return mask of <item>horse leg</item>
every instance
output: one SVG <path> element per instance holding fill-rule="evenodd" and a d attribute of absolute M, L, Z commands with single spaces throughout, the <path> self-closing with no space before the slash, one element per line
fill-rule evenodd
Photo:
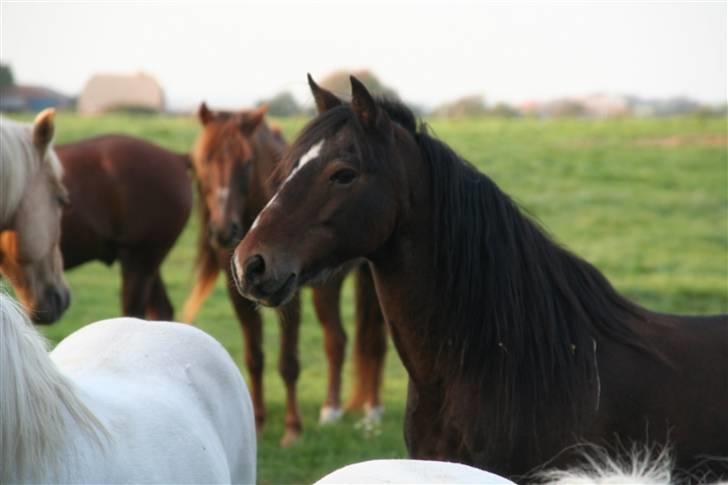
<path fill-rule="evenodd" d="M 265 420 L 266 412 L 264 402 L 262 377 L 264 366 L 264 355 L 262 345 L 262 319 L 253 302 L 242 297 L 237 291 L 228 270 L 226 273 L 228 294 L 243 331 L 245 348 L 245 362 L 251 379 L 251 394 L 254 410 L 257 432 L 261 433 Z"/>
<path fill-rule="evenodd" d="M 341 288 L 345 275 L 330 279 L 322 285 L 313 287 L 313 300 L 316 313 L 324 333 L 324 347 L 328 362 L 328 385 L 326 398 L 321 408 L 319 422 L 324 424 L 336 421 L 342 416 L 340 397 L 341 391 L 341 374 L 344 358 L 347 338 L 342 325 L 339 305 Z"/>
<path fill-rule="evenodd" d="M 292 445 L 298 438 L 302 430 L 302 424 L 298 409 L 296 393 L 296 385 L 300 370 L 298 354 L 298 343 L 300 320 L 300 300 L 298 292 L 292 300 L 279 309 L 279 318 L 281 327 L 280 344 L 279 371 L 286 385 L 286 400 L 285 431 L 281 441 L 281 446 L 286 447 Z"/>
<path fill-rule="evenodd" d="M 174 310 L 167 293 L 165 285 L 161 277 L 160 269 L 157 269 L 152 284 L 150 292 L 150 296 L 146 306 L 146 317 L 151 320 L 173 321 L 174 317 Z"/>
<path fill-rule="evenodd" d="M 145 309 L 150 296 L 153 284 L 154 274 L 150 274 L 148 261 L 144 261 L 137 259 L 136 255 L 144 250 L 142 249 L 133 250 L 131 249 L 125 249 L 120 252 L 120 261 L 122 273 L 122 311 L 123 315 L 145 319 Z"/>
<path fill-rule="evenodd" d="M 383 410 L 379 394 L 387 345 L 385 324 L 376 293 L 370 268 L 367 263 L 362 263 L 356 271 L 356 329 L 354 345 L 354 357 L 355 389 L 346 408 L 351 409 L 364 408 L 366 414 L 365 419 L 373 421 L 380 421 Z"/>

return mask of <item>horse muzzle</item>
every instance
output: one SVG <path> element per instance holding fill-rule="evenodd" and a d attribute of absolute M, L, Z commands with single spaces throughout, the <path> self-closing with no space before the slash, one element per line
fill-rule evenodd
<path fill-rule="evenodd" d="M 70 304 L 71 299 L 70 292 L 67 287 L 59 287 L 49 286 L 44 290 L 42 299 L 36 304 L 32 314 L 34 323 L 41 324 L 51 324 L 59 320 Z"/>
<path fill-rule="evenodd" d="M 298 273 L 290 268 L 272 268 L 263 255 L 257 254 L 248 257 L 240 264 L 237 255 L 233 255 L 231 272 L 238 291 L 243 296 L 266 306 L 277 307 L 286 304 L 295 294 L 298 288 Z"/>

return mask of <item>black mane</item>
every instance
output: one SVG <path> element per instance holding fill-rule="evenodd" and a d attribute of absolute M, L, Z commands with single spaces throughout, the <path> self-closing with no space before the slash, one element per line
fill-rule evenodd
<path fill-rule="evenodd" d="M 486 176 L 429 133 L 427 125 L 418 123 L 412 112 L 401 103 L 379 99 L 379 107 L 413 136 L 429 169 L 433 219 L 434 273 L 440 282 L 431 314 L 435 327 L 426 331 L 438 344 L 437 366 L 450 377 L 448 381 L 465 383 L 480 390 L 481 400 L 448 399 L 450 416 L 473 416 L 472 407 L 487 403 L 489 419 L 462 423 L 462 433 L 483 444 L 483 452 L 505 454 L 521 434 L 536 434 L 545 426 L 579 429 L 581 421 L 599 406 L 598 347 L 602 341 L 616 341 L 640 351 L 652 352 L 628 324 L 644 318 L 640 308 L 616 292 L 599 270 L 553 241 L 533 220 L 523 214 L 515 202 Z M 317 141 L 332 135 L 345 125 L 363 133 L 349 105 L 342 105 L 322 113 L 305 128 L 287 158 L 283 173 L 288 174 L 302 153 Z M 365 163 L 381 163 L 382 157 L 372 156 L 377 147 L 365 142 L 362 134 L 357 141 Z M 508 437 L 508 442 L 488 442 L 487 436 Z M 562 423 L 547 420 L 547 416 L 562 416 Z M 533 436 L 534 453 L 538 453 L 539 437 Z"/>

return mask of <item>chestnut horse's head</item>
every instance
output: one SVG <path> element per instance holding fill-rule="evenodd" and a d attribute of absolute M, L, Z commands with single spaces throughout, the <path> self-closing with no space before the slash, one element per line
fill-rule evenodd
<path fill-rule="evenodd" d="M 0 274 L 8 279 L 29 313 L 37 323 L 51 323 L 59 319 L 70 303 L 70 293 L 63 274 L 63 263 L 60 246 L 62 207 L 68 203 L 68 194 L 62 182 L 62 166 L 51 145 L 54 131 L 54 110 L 45 110 L 38 115 L 32 127 L 3 119 L 0 129 Z"/>
<path fill-rule="evenodd" d="M 413 118 L 393 121 L 394 114 L 383 108 L 386 103 L 375 101 L 363 85 L 352 77 L 352 104 L 344 103 L 331 93 L 318 87 L 309 76 L 309 82 L 320 114 L 308 125 L 285 156 L 280 166 L 284 179 L 276 195 L 261 212 L 248 233 L 234 253 L 232 265 L 239 289 L 243 295 L 267 305 L 276 306 L 286 302 L 300 285 L 323 277 L 349 260 L 359 257 L 372 258 L 389 240 L 398 223 L 398 215 L 409 205 L 406 169 L 402 159 L 417 156 L 417 145 L 409 130 L 402 127 L 416 124 Z"/>
<path fill-rule="evenodd" d="M 202 103 L 197 114 L 203 128 L 196 145 L 193 157 L 194 168 L 199 185 L 201 201 L 205 204 L 210 241 L 213 246 L 222 248 L 233 247 L 243 235 L 243 220 L 247 193 L 249 189 L 253 166 L 252 161 L 255 155 L 252 135 L 263 120 L 266 111 L 265 107 L 254 110 L 236 112 L 214 111 L 209 110 L 206 104 Z"/>

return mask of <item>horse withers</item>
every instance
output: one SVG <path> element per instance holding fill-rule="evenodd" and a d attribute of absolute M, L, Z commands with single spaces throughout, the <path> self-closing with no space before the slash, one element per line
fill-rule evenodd
<path fill-rule="evenodd" d="M 38 114 L 32 126 L 0 117 L 0 275 L 8 279 L 35 322 L 48 324 L 59 319 L 70 304 L 70 292 L 63 274 L 63 262 L 59 244 L 61 236 L 61 220 L 62 208 L 68 204 L 68 193 L 62 182 L 62 168 L 52 145 L 54 130 L 54 110 L 48 109 Z"/>
<path fill-rule="evenodd" d="M 251 400 L 240 372 L 222 345 L 205 333 L 191 326 L 169 322 L 150 322 L 124 317 L 89 324 L 62 340 L 49 356 L 44 340 L 14 301 L 0 290 L 0 483 L 256 483 L 256 438 Z"/>
<path fill-rule="evenodd" d="M 728 315 L 693 317 L 661 314 L 644 309 L 619 294 L 595 267 L 554 242 L 492 181 L 417 124 L 412 112 L 400 103 L 374 99 L 360 82 L 352 78 L 352 103 L 348 104 L 309 81 L 321 113 L 302 132 L 283 160 L 289 177 L 235 250 L 233 260 L 239 291 L 249 298 L 268 305 L 286 304 L 302 284 L 354 257 L 365 257 L 369 261 L 382 307 L 396 347 L 410 378 L 404 429 L 406 445 L 413 458 L 449 460 L 476 466 L 521 481 L 531 480 L 531 473 L 545 466 L 567 468 L 582 460 L 579 445 L 589 442 L 615 452 L 634 443 L 671 448 L 678 476 L 728 479 Z"/>
<path fill-rule="evenodd" d="M 160 266 L 183 230 L 190 214 L 192 203 L 192 188 L 189 173 L 190 163 L 188 155 L 174 153 L 144 140 L 126 135 L 109 134 L 55 147 L 64 169 L 64 182 L 68 190 L 71 204 L 63 211 L 61 246 L 65 268 L 70 269 L 89 261 L 97 260 L 109 265 L 118 260 L 121 268 L 122 282 L 121 306 L 123 315 L 144 317 L 155 320 L 172 320 L 174 311 L 161 276 Z"/>
<path fill-rule="evenodd" d="M 196 282 L 183 310 L 183 321 L 192 321 L 206 297 L 211 292 L 220 271 L 224 272 L 229 296 L 245 335 L 245 359 L 251 378 L 251 385 L 258 426 L 263 426 L 266 412 L 263 397 L 263 379 L 262 321 L 255 304 L 241 296 L 235 289 L 230 263 L 231 251 L 247 231 L 254 226 L 257 215 L 270 202 L 279 183 L 279 161 L 287 146 L 282 136 L 265 122 L 265 108 L 239 111 L 211 111 L 204 102 L 197 113 L 202 129 L 193 151 L 193 162 L 197 185 L 200 220 L 196 269 Z M 368 268 L 354 261 L 349 267 L 356 267 L 356 336 L 354 344 L 356 386 L 348 407 L 365 409 L 367 419 L 377 420 L 383 411 L 378 397 L 386 345 L 386 335 L 383 320 Z M 313 298 L 315 310 L 324 331 L 324 344 L 329 366 L 327 394 L 320 413 L 320 423 L 336 420 L 341 414 L 341 377 L 346 341 L 339 308 L 341 287 L 347 270 L 332 275 L 324 282 L 313 287 Z M 286 386 L 286 430 L 282 440 L 283 445 L 291 444 L 302 430 L 295 391 L 300 368 L 298 354 L 299 303 L 297 297 L 280 309 L 281 343 L 279 370 Z"/>

